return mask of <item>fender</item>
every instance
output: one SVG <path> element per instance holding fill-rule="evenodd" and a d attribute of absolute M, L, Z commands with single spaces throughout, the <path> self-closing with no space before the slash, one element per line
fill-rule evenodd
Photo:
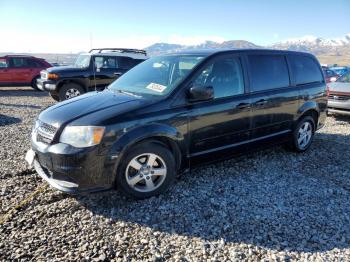
<path fill-rule="evenodd" d="M 157 123 L 153 123 L 143 126 L 137 127 L 125 133 L 117 139 L 117 141 L 112 145 L 109 153 L 110 159 L 117 159 L 116 166 L 122 158 L 126 151 L 132 146 L 139 142 L 148 138 L 161 137 L 166 138 L 176 144 L 177 147 L 180 152 L 182 158 L 186 156 L 186 150 L 185 139 L 182 133 L 178 132 L 176 128 L 168 125 Z"/>
<path fill-rule="evenodd" d="M 59 79 L 59 80 L 56 85 L 56 90 L 54 91 L 58 91 L 58 89 L 62 86 L 67 83 L 75 83 L 79 85 L 84 88 L 86 92 L 89 91 L 88 88 L 88 81 L 90 80 L 83 78 L 74 78 L 67 77 L 65 78 Z"/>
<path fill-rule="evenodd" d="M 320 113 L 320 109 L 318 103 L 315 101 L 307 101 L 300 107 L 299 108 L 297 114 L 297 119 L 298 119 L 306 112 L 310 110 L 315 110 L 319 115 Z"/>

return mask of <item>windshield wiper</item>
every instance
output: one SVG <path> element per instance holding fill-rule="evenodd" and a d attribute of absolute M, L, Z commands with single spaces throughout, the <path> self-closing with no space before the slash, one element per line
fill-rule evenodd
<path fill-rule="evenodd" d="M 129 92 L 122 90 L 115 90 L 118 91 L 120 93 L 126 94 L 131 96 L 138 97 L 142 97 L 131 92 Z"/>

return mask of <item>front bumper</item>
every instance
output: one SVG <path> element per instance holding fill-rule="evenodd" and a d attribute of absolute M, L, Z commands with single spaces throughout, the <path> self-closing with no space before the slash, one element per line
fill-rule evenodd
<path fill-rule="evenodd" d="M 56 90 L 57 87 L 56 82 L 49 80 L 44 80 L 40 78 L 38 79 L 37 80 L 37 86 L 40 90 L 45 91 L 52 91 Z"/>
<path fill-rule="evenodd" d="M 114 184 L 115 173 L 114 166 L 115 168 L 114 161 L 108 161 L 109 158 L 104 155 L 99 154 L 99 150 L 98 147 L 83 148 L 75 148 L 67 144 L 59 143 L 52 145 L 47 145 L 40 142 L 32 142 L 32 149 L 35 153 L 35 156 L 33 165 L 37 173 L 53 187 L 64 192 L 74 194 L 86 192 L 92 192 L 106 190 L 112 188 Z"/>
<path fill-rule="evenodd" d="M 337 100 L 329 99 L 328 102 L 328 112 L 331 113 L 341 114 L 346 115 L 350 115 L 350 99 L 348 100 Z"/>

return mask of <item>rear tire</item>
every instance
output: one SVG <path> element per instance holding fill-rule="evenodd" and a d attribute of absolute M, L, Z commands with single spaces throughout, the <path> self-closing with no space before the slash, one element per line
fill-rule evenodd
<path fill-rule="evenodd" d="M 32 81 L 31 84 L 31 86 L 34 90 L 39 91 L 43 91 L 39 89 L 36 82 L 38 81 L 36 80 L 40 78 L 40 76 L 36 76 Z"/>
<path fill-rule="evenodd" d="M 308 150 L 312 143 L 314 137 L 315 129 L 315 123 L 314 119 L 310 116 L 304 116 L 298 123 L 293 132 L 292 137 L 291 145 L 293 150 L 297 152 L 304 152 Z"/>
<path fill-rule="evenodd" d="M 69 84 L 65 84 L 60 88 L 58 93 L 59 97 L 59 101 L 63 101 L 77 96 L 81 95 L 85 93 L 85 90 L 79 85 L 75 83 L 67 83 Z"/>
<path fill-rule="evenodd" d="M 116 182 L 117 187 L 123 195 L 137 199 L 143 199 L 158 195 L 166 191 L 172 183 L 176 175 L 176 167 L 174 157 L 170 150 L 159 144 L 146 142 L 135 146 L 130 149 L 120 163 L 120 165 L 117 169 Z"/>

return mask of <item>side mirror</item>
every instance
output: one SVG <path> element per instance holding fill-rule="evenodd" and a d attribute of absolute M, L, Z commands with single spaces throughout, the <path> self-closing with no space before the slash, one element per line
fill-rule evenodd
<path fill-rule="evenodd" d="M 336 82 L 337 78 L 335 77 L 331 77 L 330 80 L 330 82 Z"/>
<path fill-rule="evenodd" d="M 188 98 L 190 102 L 205 101 L 210 100 L 214 98 L 214 90 L 212 86 L 193 86 L 189 89 L 188 94 Z"/>

